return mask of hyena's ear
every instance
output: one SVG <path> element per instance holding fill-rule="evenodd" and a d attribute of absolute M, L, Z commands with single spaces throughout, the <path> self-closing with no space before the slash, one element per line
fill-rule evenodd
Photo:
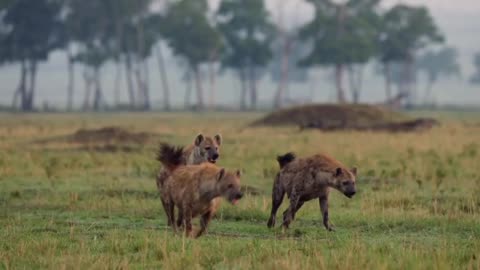
<path fill-rule="evenodd" d="M 220 181 L 223 177 L 224 179 L 225 174 L 225 170 L 223 167 L 217 174 L 217 181 Z"/>
<path fill-rule="evenodd" d="M 196 138 L 195 139 L 194 144 L 195 146 L 199 146 L 204 140 L 205 139 L 203 135 L 202 134 L 198 134 Z"/>
<path fill-rule="evenodd" d="M 336 168 L 334 175 L 336 177 L 340 176 L 342 174 L 342 170 L 339 166 L 338 168 Z"/>
<path fill-rule="evenodd" d="M 219 144 L 219 147 L 222 143 L 222 136 L 219 134 L 218 134 L 214 136 L 214 138 L 218 146 Z"/>
<path fill-rule="evenodd" d="M 240 170 L 236 170 L 235 175 L 240 178 L 242 174 Z"/>
<path fill-rule="evenodd" d="M 351 169 L 351 173 L 352 172 L 354 176 L 357 176 L 357 169 L 358 168 L 354 167 Z"/>

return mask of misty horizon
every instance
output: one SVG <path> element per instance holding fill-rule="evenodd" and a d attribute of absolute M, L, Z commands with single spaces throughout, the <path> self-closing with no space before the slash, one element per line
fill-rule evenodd
<path fill-rule="evenodd" d="M 461 79 L 451 78 L 446 79 L 440 78 L 433 90 L 435 104 L 443 104 L 480 106 L 480 86 L 468 84 L 468 79 L 474 70 L 472 60 L 475 53 L 480 51 L 480 23 L 477 18 L 480 13 L 480 2 L 469 0 L 459 0 L 454 3 L 445 0 L 399 1 L 387 1 L 382 5 L 386 7 L 399 3 L 406 3 L 414 5 L 424 4 L 429 7 L 433 17 L 446 38 L 445 46 L 455 47 L 458 51 L 462 74 Z M 56 51 L 50 55 L 48 62 L 42 63 L 38 73 L 37 83 L 38 87 L 35 105 L 40 106 L 46 102 L 52 107 L 65 108 L 67 96 L 67 58 L 64 52 Z M 333 102 L 335 98 L 335 88 L 331 79 L 333 72 L 331 68 L 324 67 L 312 69 L 309 73 L 311 78 L 307 83 L 290 83 L 289 92 L 292 99 L 310 99 L 313 93 L 313 102 Z M 170 82 L 172 93 L 172 106 L 177 107 L 183 107 L 186 85 L 181 79 L 185 72 L 178 64 L 178 58 L 174 58 L 163 42 L 164 52 L 166 56 L 167 73 Z M 383 79 L 374 72 L 375 63 L 370 63 L 366 69 L 361 102 L 376 103 L 385 100 Z M 227 72 L 223 75 L 219 75 L 216 90 L 216 103 L 222 105 L 236 105 L 240 90 L 238 79 Z M 0 93 L 0 104 L 7 106 L 11 105 L 13 94 L 18 84 L 19 64 L 12 64 L 0 67 Z M 295 28 L 306 22 L 313 13 L 312 6 L 298 1 L 283 1 L 286 5 L 284 17 L 285 24 Z M 152 57 L 148 62 L 150 73 L 150 86 L 152 105 L 156 108 L 160 107 L 162 93 L 157 62 Z M 278 84 L 271 80 L 270 74 L 266 74 L 258 83 L 259 95 L 259 104 L 270 104 Z M 103 88 L 108 104 L 112 105 L 115 69 L 110 60 L 103 69 Z M 75 107 L 79 108 L 83 99 L 84 89 L 81 66 L 77 64 L 76 69 L 75 96 Z M 271 14 L 271 21 L 275 22 L 279 15 L 277 0 L 267 0 L 266 5 Z M 121 102 L 127 104 L 127 87 L 122 82 L 121 89 Z M 425 78 L 420 76 L 418 87 L 421 97 L 425 86 Z M 205 77 L 204 89 L 208 90 L 208 81 Z M 193 93 L 192 103 L 195 97 Z"/>

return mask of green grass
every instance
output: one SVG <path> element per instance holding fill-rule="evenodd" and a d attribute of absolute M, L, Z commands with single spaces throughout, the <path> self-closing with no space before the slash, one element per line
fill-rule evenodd
<path fill-rule="evenodd" d="M 0 115 L 0 269 L 103 269 L 107 268 L 134 269 L 380 269 L 480 269 L 480 115 L 469 114 L 468 121 L 442 114 L 447 119 L 443 125 L 428 132 L 415 134 L 393 134 L 362 132 L 345 132 L 323 133 L 316 131 L 299 132 L 294 128 L 245 128 L 259 114 L 205 114 L 197 116 L 186 114 L 158 114 L 52 115 Z M 81 145 L 70 144 L 61 139 L 81 128 L 96 128 L 109 125 L 117 125 L 136 131 L 144 131 L 159 134 L 157 139 L 179 144 L 189 144 L 198 131 L 210 134 L 221 132 L 225 138 L 219 165 L 243 170 L 242 182 L 259 190 L 259 196 L 248 195 L 235 207 L 224 203 L 205 236 L 195 240 L 176 235 L 167 227 L 154 179 L 158 164 L 154 159 L 156 141 L 130 152 L 89 152 Z M 274 156 L 292 150 L 301 156 L 325 151 L 348 165 L 359 167 L 358 194 L 350 200 L 333 190 L 330 203 L 330 217 L 337 231 L 328 233 L 322 226 L 318 201 L 311 201 L 303 207 L 287 232 L 280 229 L 268 230 L 266 224 L 270 209 L 270 195 L 273 178 L 278 169 Z M 282 210 L 289 204 L 285 201 L 276 218 L 280 224 Z"/>

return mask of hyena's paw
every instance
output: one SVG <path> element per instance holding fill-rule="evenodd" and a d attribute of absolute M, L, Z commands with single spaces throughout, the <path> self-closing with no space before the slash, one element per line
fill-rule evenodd
<path fill-rule="evenodd" d="M 267 224 L 268 228 L 273 228 L 275 225 L 275 220 L 272 216 L 268 221 Z"/>

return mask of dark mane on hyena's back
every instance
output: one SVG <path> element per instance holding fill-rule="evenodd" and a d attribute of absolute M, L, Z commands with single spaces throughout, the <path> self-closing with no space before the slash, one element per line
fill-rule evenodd
<path fill-rule="evenodd" d="M 281 169 L 287 165 L 288 164 L 295 160 L 296 157 L 294 153 L 290 152 L 280 156 L 277 156 L 277 160 Z"/>
<path fill-rule="evenodd" d="M 180 146 L 173 146 L 166 143 L 161 143 L 159 149 L 157 153 L 157 160 L 161 162 L 168 170 L 172 171 L 185 163 L 184 157 L 183 156 L 184 148 Z"/>

